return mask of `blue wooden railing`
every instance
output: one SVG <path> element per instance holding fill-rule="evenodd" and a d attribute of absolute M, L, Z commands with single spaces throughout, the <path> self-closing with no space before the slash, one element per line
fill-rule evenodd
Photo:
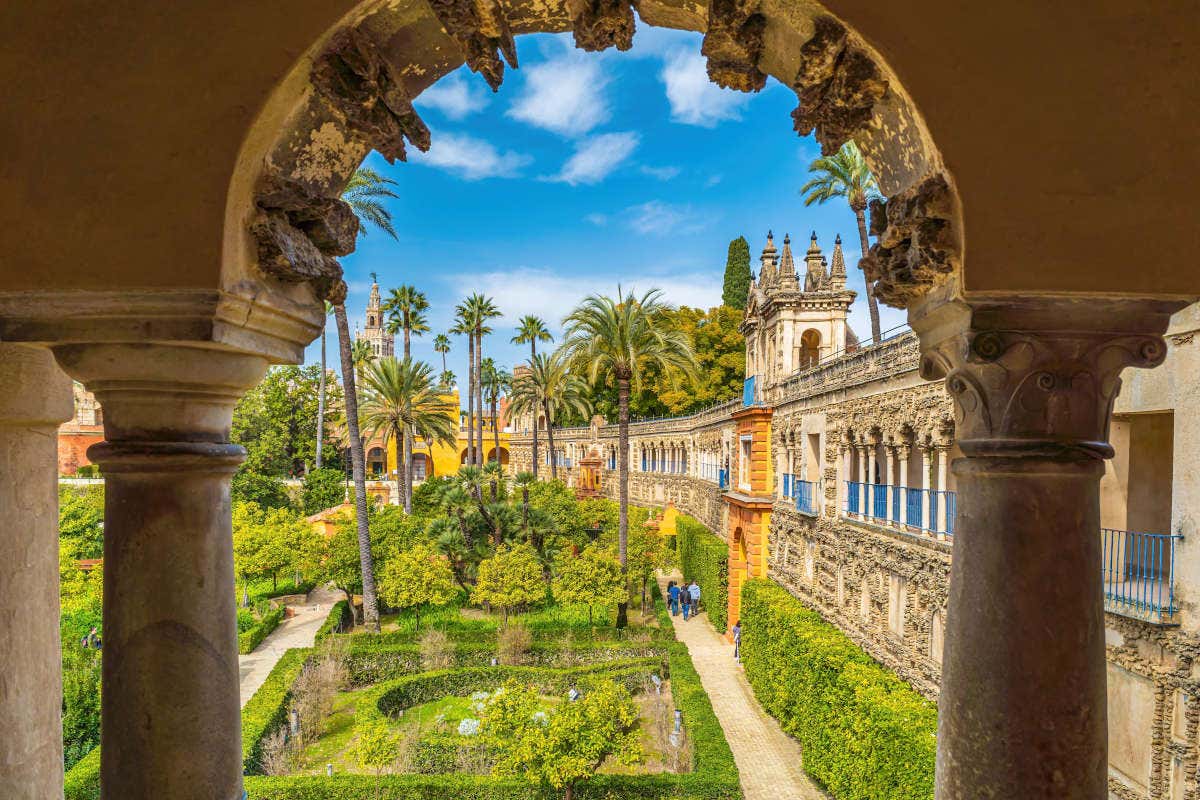
<path fill-rule="evenodd" d="M 817 482 L 801 480 L 795 480 L 793 483 L 793 488 L 796 505 L 797 510 L 809 514 L 816 514 L 817 512 L 815 503 Z"/>
<path fill-rule="evenodd" d="M 1114 612 L 1160 620 L 1175 613 L 1173 586 L 1176 541 L 1182 539 L 1182 535 L 1125 531 L 1117 529 L 1101 528 L 1102 543 L 1104 594 L 1106 608 Z"/>
<path fill-rule="evenodd" d="M 719 488 L 726 489 L 728 485 L 728 469 L 721 469 L 718 476 L 719 480 L 718 481 Z"/>
<path fill-rule="evenodd" d="M 870 484 L 850 481 L 846 482 L 847 492 L 845 513 L 868 518 L 873 521 L 909 527 L 931 533 L 953 535 L 956 510 L 956 492 Z M 946 507 L 946 518 L 942 526 L 938 512 L 943 503 Z"/>
<path fill-rule="evenodd" d="M 756 387 L 756 377 L 752 376 L 744 379 L 743 400 L 743 407 L 757 406 L 758 402 Z"/>

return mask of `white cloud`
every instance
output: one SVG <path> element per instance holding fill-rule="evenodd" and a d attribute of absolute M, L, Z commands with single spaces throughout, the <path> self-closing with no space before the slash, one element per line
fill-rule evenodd
<path fill-rule="evenodd" d="M 554 181 L 567 183 L 573 186 L 581 184 L 594 184 L 603 180 L 627 159 L 637 147 L 639 141 L 638 134 L 630 132 L 597 135 L 577 143 L 575 153 L 566 161 L 558 174 L 549 179 Z"/>
<path fill-rule="evenodd" d="M 750 99 L 748 94 L 721 88 L 710 82 L 706 70 L 705 58 L 695 51 L 678 49 L 665 56 L 660 78 L 664 83 L 673 121 L 709 128 L 715 127 L 720 121 L 740 118 L 740 108 Z"/>
<path fill-rule="evenodd" d="M 674 206 L 657 201 L 652 201 L 629 207 L 626 211 L 629 226 L 636 232 L 645 235 L 664 235 L 675 231 L 685 223 L 691 221 L 692 215 L 690 208 Z"/>
<path fill-rule="evenodd" d="M 488 102 L 488 91 L 480 84 L 469 83 L 461 72 L 454 72 L 440 80 L 420 94 L 415 102 L 417 106 L 436 109 L 451 120 L 459 120 L 484 108 Z"/>
<path fill-rule="evenodd" d="M 600 279 L 593 275 L 564 275 L 560 271 L 546 268 L 520 267 L 513 269 L 457 276 L 459 280 L 468 283 L 486 296 L 490 296 L 505 315 L 499 325 L 514 327 L 522 315 L 532 314 L 542 317 L 558 336 L 561 331 L 561 319 L 585 297 L 592 294 L 615 295 L 619 283 L 623 291 L 635 291 L 639 294 L 653 288 L 661 289 L 666 300 L 672 304 L 703 308 L 720 305 L 722 287 L 721 274 L 704 268 L 687 269 L 647 277 L 646 270 L 631 266 L 627 274 L 609 274 Z M 532 286 L 538 287 L 536 292 L 528 290 Z"/>
<path fill-rule="evenodd" d="M 500 152 L 489 142 L 462 134 L 441 134 L 434 132 L 432 136 L 432 144 L 428 153 L 413 152 L 412 158 L 414 162 L 447 170 L 471 181 L 492 177 L 516 177 L 521 169 L 533 161 L 530 156 L 510 151 Z"/>
<path fill-rule="evenodd" d="M 524 68 L 521 72 L 525 78 L 521 93 L 507 112 L 508 116 L 534 126 L 567 136 L 578 136 L 586 133 L 609 119 L 611 114 L 605 93 L 608 80 L 599 60 L 571 50 L 545 62 Z"/>
<path fill-rule="evenodd" d="M 721 174 L 714 174 L 707 179 L 705 183 L 705 188 L 710 188 L 720 183 L 723 177 Z"/>
<path fill-rule="evenodd" d="M 668 166 L 656 167 L 645 165 L 641 165 L 640 170 L 643 174 L 665 181 L 671 180 L 680 174 L 681 168 L 674 166 Z"/>
<path fill-rule="evenodd" d="M 608 215 L 593 212 L 588 214 L 584 218 L 584 220 L 598 227 L 602 227 L 608 224 Z"/>

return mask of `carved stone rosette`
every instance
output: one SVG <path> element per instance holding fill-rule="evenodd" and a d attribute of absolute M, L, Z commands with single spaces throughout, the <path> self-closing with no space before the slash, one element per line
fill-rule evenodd
<path fill-rule="evenodd" d="M 954 401 L 959 445 L 966 455 L 1006 455 L 1111 457 L 1113 452 L 1107 440 L 1113 402 L 1120 387 L 1120 371 L 1129 366 L 1148 368 L 1162 363 L 1167 351 L 1163 336 L 1171 314 L 1180 304 L 1162 301 L 1033 298 L 950 304 L 931 316 L 914 320 L 924 346 L 920 375 L 927 379 L 945 378 L 947 389 Z"/>

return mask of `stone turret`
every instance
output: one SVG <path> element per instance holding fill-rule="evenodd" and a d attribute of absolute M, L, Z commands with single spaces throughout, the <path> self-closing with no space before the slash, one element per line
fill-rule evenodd
<path fill-rule="evenodd" d="M 773 233 L 769 231 L 767 237 L 767 242 L 760 256 L 760 269 L 758 279 L 758 285 L 764 289 L 774 285 L 777 276 L 778 254 L 773 242 Z"/>
<path fill-rule="evenodd" d="M 793 255 L 790 246 L 790 235 L 785 234 L 784 243 L 778 277 L 779 289 L 783 291 L 797 291 L 799 287 L 799 281 L 796 271 Z"/>
<path fill-rule="evenodd" d="M 356 339 L 361 338 L 369 342 L 375 358 L 394 356 L 394 335 L 386 330 L 385 314 L 382 308 L 380 289 L 377 280 L 376 273 L 372 273 L 372 282 L 369 298 L 365 312 L 365 324 L 360 337 L 356 334 Z"/>
<path fill-rule="evenodd" d="M 840 234 L 838 234 L 835 240 L 835 244 L 832 259 L 832 265 L 830 270 L 829 279 L 831 289 L 840 290 L 845 288 L 847 277 L 845 266 L 844 255 L 842 250 Z"/>
<path fill-rule="evenodd" d="M 814 230 L 810 239 L 810 245 L 805 256 L 807 271 L 805 279 L 805 291 L 808 292 L 824 290 L 827 281 L 825 270 L 825 259 L 817 243 L 817 235 Z"/>

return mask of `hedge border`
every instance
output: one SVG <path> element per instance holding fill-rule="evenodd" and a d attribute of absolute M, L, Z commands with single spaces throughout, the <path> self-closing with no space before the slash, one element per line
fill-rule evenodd
<path fill-rule="evenodd" d="M 278 627 L 284 618 L 285 612 L 283 608 L 276 608 L 266 614 L 258 624 L 246 631 L 238 635 L 238 654 L 247 655 L 254 651 L 270 633 Z"/>
<path fill-rule="evenodd" d="M 728 544 L 697 520 L 687 515 L 679 515 L 676 521 L 677 537 L 676 541 L 681 570 L 684 578 L 696 580 L 702 591 L 701 601 L 710 621 L 719 633 L 725 633 L 728 623 Z"/>
<path fill-rule="evenodd" d="M 853 643 L 844 633 L 777 584 L 761 578 L 748 581 L 742 588 L 742 637 L 741 656 L 747 678 L 761 704 L 802 747 L 804 771 L 839 800 L 931 800 L 934 794 L 937 714 L 935 705 Z"/>

